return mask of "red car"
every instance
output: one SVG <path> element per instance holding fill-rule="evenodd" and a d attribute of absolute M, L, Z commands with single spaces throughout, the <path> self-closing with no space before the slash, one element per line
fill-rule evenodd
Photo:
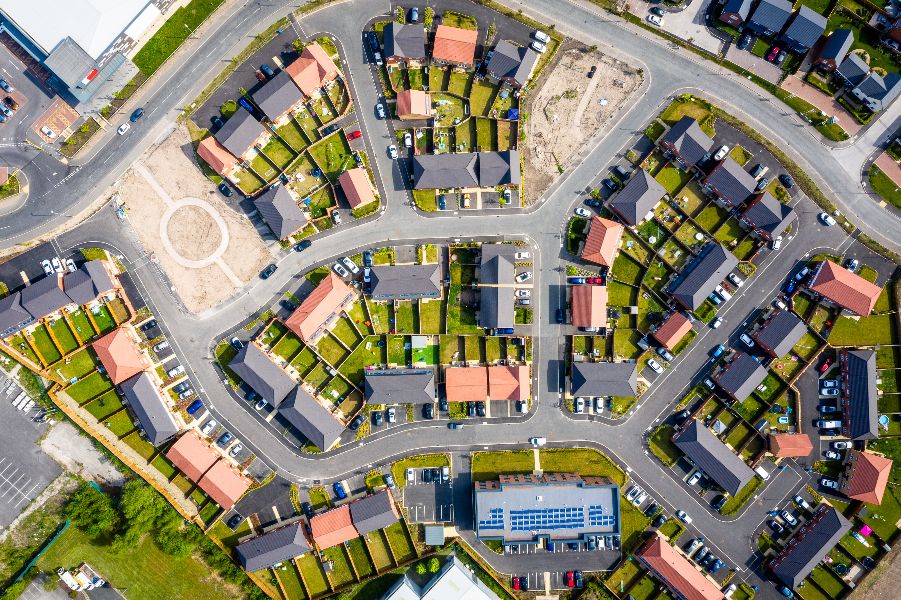
<path fill-rule="evenodd" d="M 833 364 L 834 360 L 832 357 L 827 357 L 824 362 L 820 368 L 820 373 L 825 373 L 832 364 Z"/>
<path fill-rule="evenodd" d="M 347 140 L 350 141 L 360 138 L 362 136 L 361 131 L 357 130 L 347 134 Z"/>
<path fill-rule="evenodd" d="M 574 572 L 572 571 L 568 571 L 565 575 L 567 587 L 572 588 L 575 586 L 574 576 Z"/>
<path fill-rule="evenodd" d="M 599 277 L 594 277 L 596 278 L 587 278 L 591 284 L 596 285 L 602 285 L 603 283 L 603 279 Z"/>
<path fill-rule="evenodd" d="M 512 585 L 514 590 L 521 590 L 520 579 L 519 577 L 513 577 L 512 580 Z"/>
<path fill-rule="evenodd" d="M 767 61 L 773 62 L 776 58 L 780 52 L 780 48 L 778 46 L 774 46 L 767 57 Z"/>
<path fill-rule="evenodd" d="M 266 76 L 259 70 L 255 70 L 255 75 L 260 82 L 261 80 L 261 82 L 266 80 Z"/>

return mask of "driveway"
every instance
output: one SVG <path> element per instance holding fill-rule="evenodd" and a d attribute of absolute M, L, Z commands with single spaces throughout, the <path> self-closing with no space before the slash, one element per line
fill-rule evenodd
<path fill-rule="evenodd" d="M 712 34 L 706 23 L 708 8 L 713 0 L 706 0 L 700 1 L 696 0 L 679 12 L 668 12 L 664 18 L 664 28 L 667 32 L 715 54 L 720 54 L 723 46 L 723 41 Z M 652 4 L 642 0 L 638 0 L 630 11 L 644 20 Z M 658 4 L 657 6 L 667 9 L 666 5 Z"/>
<path fill-rule="evenodd" d="M 726 59 L 735 64 L 774 84 L 778 84 L 782 74 L 782 70 L 776 66 L 766 61 L 765 58 L 760 57 L 747 50 L 739 50 L 734 44 L 730 44 L 726 55 Z"/>

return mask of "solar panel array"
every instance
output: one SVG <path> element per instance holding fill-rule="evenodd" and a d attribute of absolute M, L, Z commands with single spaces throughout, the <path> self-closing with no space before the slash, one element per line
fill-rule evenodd
<path fill-rule="evenodd" d="M 611 526 L 615 524 L 615 518 L 613 515 L 607 514 L 607 507 L 603 505 L 589 505 L 589 527 L 596 527 Z"/>
<path fill-rule="evenodd" d="M 514 510 L 510 511 L 511 531 L 526 531 L 556 529 L 575 529 L 584 527 L 584 507 L 563 507 L 561 508 L 549 508 Z"/>
<path fill-rule="evenodd" d="M 491 508 L 489 511 L 489 515 L 487 519 L 480 519 L 478 522 L 479 529 L 504 529 L 504 512 L 503 508 Z"/>

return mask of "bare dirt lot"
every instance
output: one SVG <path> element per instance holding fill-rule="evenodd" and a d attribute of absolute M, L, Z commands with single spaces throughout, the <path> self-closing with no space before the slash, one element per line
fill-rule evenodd
<path fill-rule="evenodd" d="M 252 279 L 271 258 L 271 253 L 252 224 L 238 209 L 227 204 L 197 166 L 187 131 L 180 126 L 161 144 L 135 164 L 122 179 L 118 192 L 128 211 L 128 218 L 146 249 L 163 268 L 188 311 L 199 313 L 214 307 L 236 293 L 243 284 Z M 168 240 L 163 239 L 161 228 L 164 222 Z"/>
<path fill-rule="evenodd" d="M 901 576 L 901 550 L 896 546 L 891 553 L 883 558 L 877 566 L 875 571 L 868 576 L 863 585 L 856 590 L 848 597 L 852 600 L 890 600 L 898 597 L 896 587 Z"/>
<path fill-rule="evenodd" d="M 569 164 L 574 156 L 582 149 L 585 142 L 596 135 L 626 103 L 640 85 L 641 76 L 636 69 L 618 60 L 578 43 L 568 42 L 563 46 L 538 90 L 529 103 L 526 126 L 527 140 L 524 151 L 528 173 L 524 191 L 527 204 L 535 202 Z M 587 77 L 593 65 L 597 68 L 592 78 Z"/>

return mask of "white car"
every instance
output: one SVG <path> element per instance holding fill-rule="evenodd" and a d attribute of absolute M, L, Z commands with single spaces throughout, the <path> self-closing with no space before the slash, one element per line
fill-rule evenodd
<path fill-rule="evenodd" d="M 830 460 L 841 460 L 841 454 L 835 451 L 831 450 L 826 450 L 824 453 L 825 458 L 829 459 Z"/>
<path fill-rule="evenodd" d="M 76 267 L 75 263 L 73 259 L 69 258 L 70 259 L 66 259 L 65 263 L 66 267 L 69 272 L 74 272 L 76 271 Z"/>
<path fill-rule="evenodd" d="M 213 430 L 216 427 L 217 423 L 215 420 L 210 420 L 202 427 L 201 431 L 203 434 L 208 436 Z"/>
<path fill-rule="evenodd" d="M 42 126 L 40 130 L 43 135 L 52 140 L 56 138 L 57 134 L 51 129 L 48 126 L 44 125 L 46 126 Z"/>
<path fill-rule="evenodd" d="M 332 268 L 339 276 L 343 277 L 347 277 L 349 274 L 345 268 L 339 263 L 335 263 Z"/>
<path fill-rule="evenodd" d="M 731 299 L 731 294 L 726 291 L 721 285 L 716 285 L 715 292 L 724 300 L 722 301 L 727 301 Z"/>
<path fill-rule="evenodd" d="M 846 450 L 851 448 L 851 443 L 846 441 L 835 441 L 831 443 L 831 447 L 836 450 Z"/>
<path fill-rule="evenodd" d="M 240 443 L 237 443 L 230 449 L 229 453 L 232 457 L 236 457 L 243 449 L 243 445 L 239 442 Z"/>
<path fill-rule="evenodd" d="M 546 44 L 546 43 L 550 42 L 550 36 L 546 33 L 537 29 L 533 34 L 533 37 L 537 40 Z"/>
<path fill-rule="evenodd" d="M 378 117 L 382 119 L 386 118 L 386 113 L 383 104 L 379 103 L 377 104 L 376 105 L 376 110 Z"/>
<path fill-rule="evenodd" d="M 774 305 L 778 308 L 783 311 L 787 311 L 787 306 L 781 299 L 777 297 L 774 301 Z"/>
<path fill-rule="evenodd" d="M 723 323 L 723 319 L 721 317 L 717 317 L 711 322 L 711 326 L 714 330 L 715 329 L 719 328 L 722 324 Z"/>
<path fill-rule="evenodd" d="M 61 261 L 57 256 L 51 259 L 52 265 L 56 273 L 62 273 L 65 269 Z"/>
<path fill-rule="evenodd" d="M 395 159 L 398 157 L 398 153 L 397 148 L 394 144 L 390 144 L 388 148 L 388 152 L 391 159 Z"/>
<path fill-rule="evenodd" d="M 341 262 L 354 274 L 358 274 L 360 270 L 358 266 L 348 257 L 342 257 Z"/>
<path fill-rule="evenodd" d="M 410 468 L 406 468 L 406 481 L 410 484 L 415 483 L 415 473 L 414 469 Z"/>
<path fill-rule="evenodd" d="M 387 422 L 390 423 L 395 423 L 396 421 L 396 409 L 393 407 L 389 407 L 387 410 Z"/>
<path fill-rule="evenodd" d="M 744 344 L 750 348 L 754 348 L 754 342 L 746 333 L 742 333 L 739 338 Z"/>
<path fill-rule="evenodd" d="M 825 212 L 821 212 L 818 216 L 822 223 L 827 226 L 832 226 L 836 224 L 835 220 L 832 216 Z"/>
<path fill-rule="evenodd" d="M 774 250 L 779 250 L 781 247 L 783 239 L 781 235 L 776 237 L 773 241 L 772 248 Z"/>
<path fill-rule="evenodd" d="M 530 444 L 535 447 L 545 446 L 547 440 L 543 437 L 533 437 L 531 438 L 530 439 Z"/>
<path fill-rule="evenodd" d="M 130 124 L 126 122 L 119 126 L 117 130 L 117 134 L 121 136 L 125 134 L 126 132 L 130 130 Z"/>
<path fill-rule="evenodd" d="M 640 494 L 632 501 L 635 506 L 639 506 L 648 498 L 648 494 L 643 489 Z"/>
<path fill-rule="evenodd" d="M 657 361 L 653 359 L 649 359 L 647 364 L 655 373 L 660 374 L 664 372 L 663 368 Z"/>
<path fill-rule="evenodd" d="M 522 283 L 532 279 L 532 272 L 528 271 L 518 274 L 515 278 L 516 283 Z"/>
<path fill-rule="evenodd" d="M 786 510 L 782 510 L 780 515 L 785 522 L 792 526 L 796 526 L 798 522 L 796 518 L 790 513 Z"/>
<path fill-rule="evenodd" d="M 663 19 L 657 15 L 649 14 L 646 18 L 648 22 L 656 26 L 661 27 L 663 26 Z"/>
<path fill-rule="evenodd" d="M 688 486 L 693 486 L 699 482 L 701 478 L 702 474 L 700 470 L 696 470 L 687 481 Z"/>
<path fill-rule="evenodd" d="M 683 510 L 677 510 L 674 515 L 681 521 L 686 524 L 691 524 L 692 520 Z"/>
<path fill-rule="evenodd" d="M 41 261 L 41 265 L 46 275 L 52 275 L 56 273 L 50 261 L 45 259 L 45 260 Z"/>
<path fill-rule="evenodd" d="M 714 160 L 718 161 L 724 159 L 728 153 L 730 149 L 727 145 L 722 145 L 719 149 L 714 156 Z"/>
<path fill-rule="evenodd" d="M 834 388 L 838 387 L 838 380 L 836 379 L 824 379 L 826 380 L 821 380 L 820 383 L 823 388 Z"/>
<path fill-rule="evenodd" d="M 546 45 L 543 43 L 536 40 L 529 45 L 536 53 L 543 54 L 546 50 Z"/>
<path fill-rule="evenodd" d="M 520 298 L 529 298 L 531 294 L 530 290 L 526 289 L 517 289 L 515 293 L 516 296 Z"/>
<path fill-rule="evenodd" d="M 530 253 L 528 252 L 516 252 L 515 255 L 515 260 L 526 260 L 530 258 Z"/>
<path fill-rule="evenodd" d="M 581 397 L 576 397 L 574 404 L 574 412 L 577 414 L 583 414 L 584 410 L 585 400 Z"/>
<path fill-rule="evenodd" d="M 413 143 L 411 134 L 409 132 L 405 132 L 403 139 L 404 141 L 404 145 L 407 149 L 408 148 L 412 147 Z"/>
<path fill-rule="evenodd" d="M 736 288 L 740 288 L 743 284 L 744 280 L 739 277 L 734 273 L 729 273 L 727 278 L 732 284 L 736 286 Z"/>
<path fill-rule="evenodd" d="M 586 218 L 590 218 L 591 214 L 588 210 L 582 207 L 577 207 L 574 211 L 576 215 Z"/>
<path fill-rule="evenodd" d="M 799 507 L 805 510 L 811 510 L 810 504 L 799 495 L 795 495 L 793 500 Z"/>

